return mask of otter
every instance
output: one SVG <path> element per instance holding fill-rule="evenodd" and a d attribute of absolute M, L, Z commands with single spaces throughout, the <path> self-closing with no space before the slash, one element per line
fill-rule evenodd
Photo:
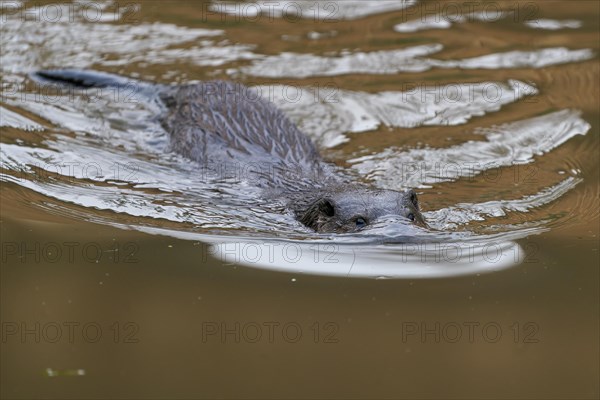
<path fill-rule="evenodd" d="M 342 169 L 324 161 L 312 141 L 272 103 L 262 98 L 253 90 L 239 83 L 224 81 L 211 81 L 178 85 L 164 85 L 130 79 L 122 76 L 87 70 L 60 69 L 34 72 L 31 77 L 38 81 L 81 88 L 101 88 L 110 87 L 133 91 L 148 101 L 157 103 L 162 111 L 156 117 L 170 137 L 171 150 L 201 165 L 250 164 L 261 166 L 270 165 L 269 173 L 259 172 L 252 184 L 262 189 L 265 196 L 280 199 L 301 224 L 319 233 L 350 233 L 364 230 L 386 217 L 393 217 L 394 221 L 426 227 L 426 224 L 420 210 L 417 194 L 412 190 L 402 191 L 376 189 L 354 181 L 343 173 Z"/>

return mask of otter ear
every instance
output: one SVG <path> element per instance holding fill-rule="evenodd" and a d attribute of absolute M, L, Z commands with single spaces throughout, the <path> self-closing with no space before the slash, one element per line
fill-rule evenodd
<path fill-rule="evenodd" d="M 329 199 L 325 198 L 318 201 L 317 204 L 319 211 L 328 217 L 333 217 L 335 214 L 335 208 L 333 202 Z"/>
<path fill-rule="evenodd" d="M 407 196 L 409 200 L 414 206 L 417 209 L 415 210 L 419 210 L 419 206 L 418 197 L 415 191 L 411 189 L 407 191 Z"/>
<path fill-rule="evenodd" d="M 307 210 L 299 216 L 299 221 L 306 226 L 314 230 L 317 230 L 317 228 L 322 221 L 321 220 L 322 216 L 329 217 L 333 217 L 335 214 L 335 209 L 333 201 L 327 198 L 323 198 L 318 200 L 309 206 Z"/>

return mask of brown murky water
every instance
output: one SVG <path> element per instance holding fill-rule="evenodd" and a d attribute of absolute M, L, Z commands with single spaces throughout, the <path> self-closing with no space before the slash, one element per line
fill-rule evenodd
<path fill-rule="evenodd" d="M 71 6 L 50 2 L 2 2 L 1 207 L 1 396 L 10 398 L 599 398 L 599 385 L 599 103 L 599 3 L 594 1 L 482 2 L 385 2 L 356 4 L 352 2 L 288 2 L 258 17 L 248 5 L 212 3 L 208 2 L 80 3 Z M 451 255 L 431 242 L 403 248 L 314 236 L 285 216 L 274 216 L 260 207 L 211 204 L 212 190 L 193 181 L 190 163 L 164 155 L 164 133 L 146 121 L 152 110 L 141 104 L 52 93 L 43 96 L 26 75 L 34 70 L 64 66 L 96 69 L 163 83 L 230 78 L 261 89 L 317 142 L 328 159 L 380 187 L 417 187 L 430 225 L 444 233 L 474 235 L 461 246 L 505 252 L 498 260 L 494 254 Z M 298 251 L 313 250 L 298 262 L 283 257 L 255 262 L 237 243 L 260 240 L 262 250 L 284 238 Z M 302 98 L 294 101 L 280 89 L 292 87 Z M 97 168 L 83 174 L 66 165 Z"/>

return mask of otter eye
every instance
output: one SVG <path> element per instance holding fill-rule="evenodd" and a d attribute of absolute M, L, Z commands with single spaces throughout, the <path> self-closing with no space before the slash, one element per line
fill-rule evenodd
<path fill-rule="evenodd" d="M 355 223 L 357 228 L 362 228 L 366 226 L 367 224 L 366 220 L 364 219 L 365 218 L 359 217 L 355 219 Z"/>
<path fill-rule="evenodd" d="M 407 218 L 411 220 L 411 221 L 415 221 L 415 217 L 413 213 L 409 213 L 407 216 Z"/>

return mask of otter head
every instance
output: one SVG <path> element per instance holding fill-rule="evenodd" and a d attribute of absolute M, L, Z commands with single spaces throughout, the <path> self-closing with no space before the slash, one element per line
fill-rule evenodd
<path fill-rule="evenodd" d="M 321 233 L 342 233 L 355 232 L 367 229 L 378 220 L 384 217 L 394 217 L 411 224 L 426 226 L 424 219 L 420 212 L 417 194 L 412 190 L 401 192 L 389 190 L 375 190 L 360 188 L 347 188 L 349 189 L 336 190 L 312 202 L 305 211 L 299 213 L 298 218 L 301 223 L 314 230 Z"/>

